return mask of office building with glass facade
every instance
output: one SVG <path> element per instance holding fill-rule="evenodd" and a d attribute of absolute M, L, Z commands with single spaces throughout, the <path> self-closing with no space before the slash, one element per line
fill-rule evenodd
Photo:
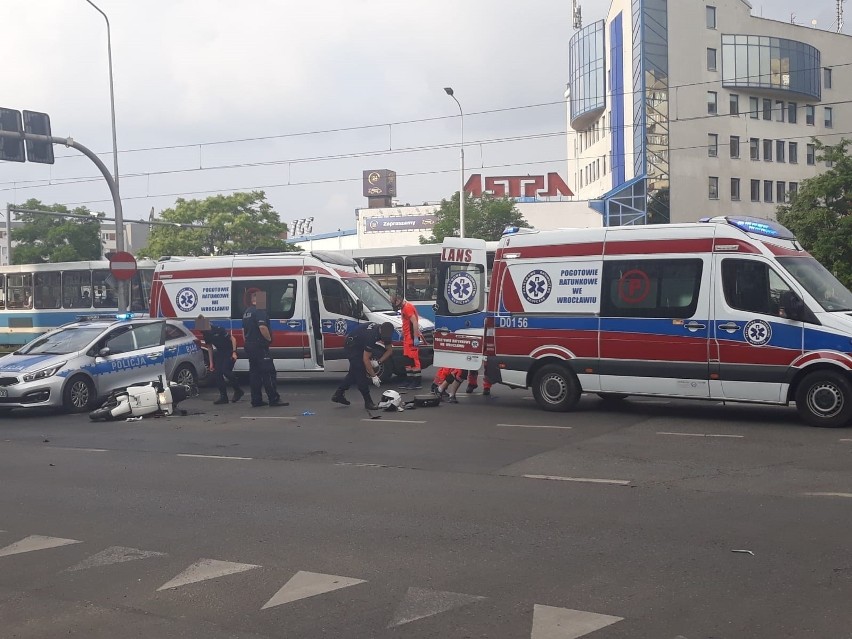
<path fill-rule="evenodd" d="M 604 225 L 643 224 L 696 221 L 705 216 L 732 214 L 774 218 L 778 204 L 786 203 L 802 181 L 826 169 L 814 147 L 814 137 L 831 146 L 852 133 L 852 36 L 753 16 L 751 4 L 743 0 L 613 0 L 605 19 L 586 24 L 569 40 L 568 115 L 568 175 L 570 188 L 602 215 Z"/>

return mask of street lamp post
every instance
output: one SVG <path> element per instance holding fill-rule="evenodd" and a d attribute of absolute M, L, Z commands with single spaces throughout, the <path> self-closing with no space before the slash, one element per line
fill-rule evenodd
<path fill-rule="evenodd" d="M 451 87 L 445 87 L 444 90 L 457 104 L 460 112 L 461 130 L 460 164 L 461 168 L 460 179 L 461 177 L 460 188 L 460 211 L 459 230 L 460 238 L 465 238 L 465 198 L 464 187 L 465 183 L 464 172 L 464 114 L 462 108 Z"/>

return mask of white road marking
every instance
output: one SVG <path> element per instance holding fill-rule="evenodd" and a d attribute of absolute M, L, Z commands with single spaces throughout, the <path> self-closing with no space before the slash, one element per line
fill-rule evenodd
<path fill-rule="evenodd" d="M 177 454 L 178 457 L 193 458 L 217 459 L 230 460 L 253 460 L 253 458 L 248 457 L 228 456 L 212 455 L 190 454 Z"/>
<path fill-rule="evenodd" d="M 623 620 L 624 618 L 583 611 L 534 604 L 534 609 L 531 639 L 576 639 Z"/>
<path fill-rule="evenodd" d="M 367 582 L 364 580 L 327 574 L 299 571 L 263 606 L 261 610 L 322 594 Z"/>
<path fill-rule="evenodd" d="M 165 553 L 118 546 L 112 546 L 67 569 L 67 572 L 77 571 L 95 567 L 127 562 L 155 557 L 167 556 Z"/>
<path fill-rule="evenodd" d="M 589 483 L 611 484 L 618 485 L 628 485 L 632 482 L 629 480 L 608 479 L 586 478 L 581 478 L 557 476 L 526 474 L 521 477 L 532 479 L 547 480 L 572 482 Z"/>
<path fill-rule="evenodd" d="M 362 467 L 388 468 L 390 467 L 385 465 L 380 464 L 370 463 L 346 462 L 335 462 L 335 465 L 347 466 Z"/>
<path fill-rule="evenodd" d="M 49 446 L 45 448 L 56 450 L 68 450 L 72 451 L 93 452 L 109 452 L 108 449 L 90 448 L 67 447 L 53 446 Z"/>
<path fill-rule="evenodd" d="M 841 439 L 838 441 L 843 442 L 852 442 L 852 439 Z"/>
<path fill-rule="evenodd" d="M 389 419 L 382 417 L 378 420 L 374 420 L 369 418 L 365 418 L 360 421 L 364 422 L 377 421 L 395 423 L 422 424 L 428 423 L 425 421 L 411 420 Z"/>
<path fill-rule="evenodd" d="M 569 426 L 545 425 L 525 424 L 503 424 L 501 423 L 496 425 L 499 427 L 526 428 L 558 429 L 573 429 Z"/>
<path fill-rule="evenodd" d="M 71 539 L 67 539 L 38 535 L 31 535 L 27 537 L 1 549 L 0 550 L 0 557 L 53 548 L 72 544 L 83 543 L 80 541 Z"/>
<path fill-rule="evenodd" d="M 744 438 L 744 435 L 720 434 L 696 433 L 674 432 L 658 432 L 655 434 L 666 436 L 679 436 L 702 437 L 729 438 Z"/>
<path fill-rule="evenodd" d="M 404 599 L 397 608 L 391 621 L 387 627 L 389 628 L 406 624 L 416 620 L 428 617 L 486 599 L 486 597 L 470 595 L 461 593 L 437 591 L 428 589 L 409 587 Z"/>
<path fill-rule="evenodd" d="M 241 419 L 250 420 L 270 419 L 271 420 L 296 420 L 296 417 L 288 416 L 242 416 Z"/>
<path fill-rule="evenodd" d="M 210 559 L 202 559 L 193 564 L 177 576 L 156 590 L 159 591 L 179 587 L 189 584 L 247 571 L 253 569 L 261 567 L 257 565 L 229 562 Z"/>
<path fill-rule="evenodd" d="M 836 492 L 808 492 L 803 494 L 807 496 L 816 496 L 833 497 L 852 498 L 852 493 Z"/>

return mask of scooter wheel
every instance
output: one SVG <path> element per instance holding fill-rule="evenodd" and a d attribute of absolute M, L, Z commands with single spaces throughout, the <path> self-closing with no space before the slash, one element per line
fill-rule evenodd
<path fill-rule="evenodd" d="M 111 411 L 116 406 L 108 406 L 97 409 L 89 414 L 90 419 L 94 421 L 107 420 L 112 418 Z"/>

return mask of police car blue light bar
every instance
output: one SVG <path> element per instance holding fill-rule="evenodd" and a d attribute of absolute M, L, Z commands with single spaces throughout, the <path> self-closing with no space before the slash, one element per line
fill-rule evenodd
<path fill-rule="evenodd" d="M 515 234 L 519 232 L 520 228 L 517 226 L 506 226 L 502 234 L 504 235 Z"/>

